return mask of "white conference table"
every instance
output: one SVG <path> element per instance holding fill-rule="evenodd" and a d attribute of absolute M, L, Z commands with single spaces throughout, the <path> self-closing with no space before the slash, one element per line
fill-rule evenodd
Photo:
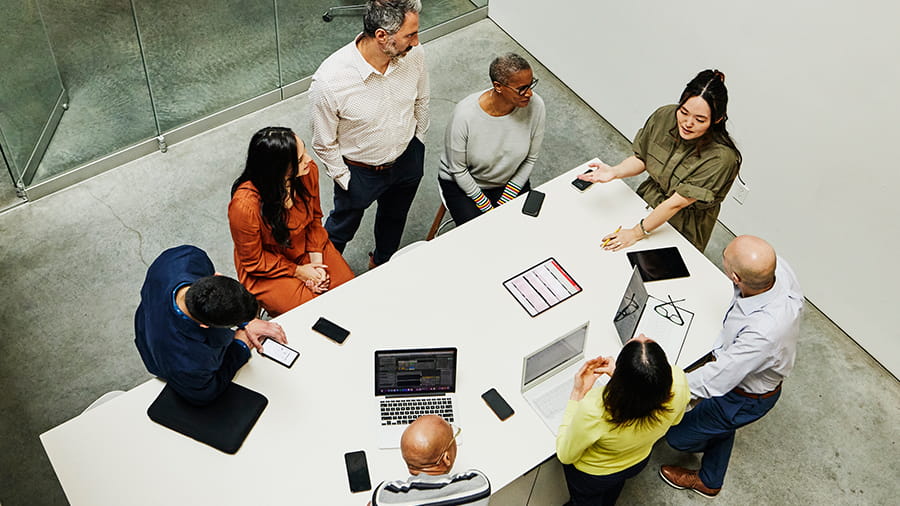
<path fill-rule="evenodd" d="M 235 382 L 264 394 L 270 402 L 236 455 L 227 455 L 153 423 L 145 412 L 165 384 L 155 378 L 40 435 L 66 496 L 72 505 L 247 504 L 366 504 L 371 492 L 350 494 L 342 454 L 355 450 L 366 450 L 373 487 L 382 480 L 405 478 L 408 474 L 398 450 L 379 450 L 375 433 L 373 352 L 377 349 L 458 346 L 457 423 L 463 430 L 455 469 L 476 468 L 488 474 L 495 492 L 555 453 L 555 438 L 520 394 L 522 357 L 589 319 L 586 356 L 616 355 L 621 345 L 611 321 L 632 271 L 625 252 L 603 252 L 600 239 L 619 225 L 631 226 L 647 214 L 644 202 L 621 181 L 596 185 L 584 193 L 577 193 L 568 183 L 587 168 L 584 164 L 539 187 L 547 195 L 538 219 L 521 214 L 522 197 L 434 240 L 278 318 L 300 357 L 290 370 L 256 354 L 237 374 Z M 724 275 L 673 229 L 667 225 L 628 250 L 677 245 L 692 275 L 686 278 L 646 284 L 651 295 L 687 299 L 680 305 L 696 313 L 678 363 L 684 367 L 706 353 L 716 336 L 731 296 L 731 284 Z M 502 285 L 503 281 L 549 257 L 554 257 L 584 289 L 580 293 L 532 319 Z M 333 343 L 309 329 L 322 315 L 352 331 L 344 345 Z M 479 396 L 494 386 L 517 412 L 501 423 Z"/>

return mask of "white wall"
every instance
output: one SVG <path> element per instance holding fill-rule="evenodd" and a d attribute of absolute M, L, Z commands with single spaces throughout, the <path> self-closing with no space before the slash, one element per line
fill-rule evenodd
<path fill-rule="evenodd" d="M 639 0 L 560 0 L 554 1 L 490 0 L 489 16 L 624 134 L 631 138 L 656 106 L 676 102 L 686 82 L 703 68 L 718 68 L 725 73 L 730 95 L 729 128 L 744 156 L 742 176 L 752 189 L 743 207 L 730 199 L 719 218 L 734 232 L 765 237 L 795 267 L 807 297 L 889 370 L 900 378 L 900 242 L 897 223 L 900 206 L 895 198 L 900 189 L 900 37 L 898 3 L 881 0 L 829 1 L 758 0 L 753 2 Z"/>

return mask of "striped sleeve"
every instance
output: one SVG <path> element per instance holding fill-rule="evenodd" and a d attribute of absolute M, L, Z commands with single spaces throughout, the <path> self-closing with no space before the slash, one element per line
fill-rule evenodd
<path fill-rule="evenodd" d="M 499 200 L 498 199 L 498 204 L 502 205 L 512 200 L 519 195 L 521 191 L 521 187 L 515 183 L 509 181 L 505 187 L 503 192 Z"/>

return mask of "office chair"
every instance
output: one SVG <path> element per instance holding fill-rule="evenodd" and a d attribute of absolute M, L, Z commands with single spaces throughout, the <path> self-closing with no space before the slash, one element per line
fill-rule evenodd
<path fill-rule="evenodd" d="M 125 393 L 124 391 L 114 390 L 106 393 L 102 395 L 88 406 L 82 413 L 82 414 L 87 412 L 92 409 L 109 401 Z"/>
<path fill-rule="evenodd" d="M 365 11 L 365 5 L 352 5 L 348 6 L 336 6 L 328 8 L 322 17 L 323 21 L 328 22 L 333 20 L 334 15 L 342 15 L 363 14 Z"/>
<path fill-rule="evenodd" d="M 444 220 L 447 210 L 443 194 L 439 184 L 438 191 L 441 201 L 441 203 L 437 211 L 430 229 L 425 240 L 428 241 L 441 234 L 446 226 L 453 223 L 452 218 Z"/>

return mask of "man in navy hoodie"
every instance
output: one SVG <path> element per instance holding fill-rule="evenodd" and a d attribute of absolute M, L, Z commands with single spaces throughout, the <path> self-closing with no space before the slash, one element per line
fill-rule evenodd
<path fill-rule="evenodd" d="M 141 292 L 141 302 L 135 314 L 135 344 L 149 372 L 167 381 L 177 393 L 193 404 L 204 405 L 216 399 L 230 383 L 236 371 L 249 360 L 251 347 L 261 350 L 260 338 L 267 336 L 283 343 L 287 342 L 285 334 L 278 324 L 257 319 L 258 305 L 254 297 L 236 280 L 217 274 L 209 257 L 197 247 L 185 245 L 166 250 L 150 265 Z"/>

